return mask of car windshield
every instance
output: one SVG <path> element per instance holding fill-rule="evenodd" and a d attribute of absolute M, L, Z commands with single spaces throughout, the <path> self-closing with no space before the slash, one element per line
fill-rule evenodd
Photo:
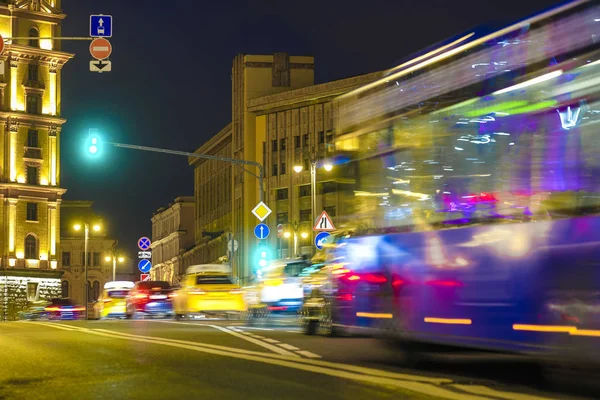
<path fill-rule="evenodd" d="M 224 285 L 228 285 L 233 284 L 232 280 L 228 277 L 224 276 L 212 276 L 206 275 L 204 276 L 197 276 L 196 279 L 196 284 L 199 285 L 215 284 Z"/>
<path fill-rule="evenodd" d="M 130 290 L 113 290 L 108 292 L 108 296 L 111 298 L 124 298 L 128 295 L 129 291 Z"/>

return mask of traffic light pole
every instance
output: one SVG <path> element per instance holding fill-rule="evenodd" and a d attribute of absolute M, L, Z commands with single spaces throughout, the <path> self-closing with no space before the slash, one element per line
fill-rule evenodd
<path fill-rule="evenodd" d="M 116 147 L 167 154 L 183 156 L 195 158 L 206 159 L 227 162 L 237 165 L 247 165 L 255 167 L 259 170 L 257 174 L 243 167 L 242 168 L 245 172 L 256 177 L 259 182 L 259 194 L 261 203 L 264 199 L 264 186 L 263 179 L 264 173 L 262 164 L 254 161 L 243 160 L 231 158 L 195 153 L 173 150 L 143 146 L 111 142 L 103 142 L 109 145 Z"/>

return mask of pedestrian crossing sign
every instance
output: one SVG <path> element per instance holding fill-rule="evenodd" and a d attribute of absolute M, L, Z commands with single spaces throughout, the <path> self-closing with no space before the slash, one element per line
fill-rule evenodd
<path fill-rule="evenodd" d="M 313 228 L 314 231 L 332 231 L 336 229 L 331 219 L 325 210 L 324 210 L 318 218 L 316 219 L 315 224 Z"/>

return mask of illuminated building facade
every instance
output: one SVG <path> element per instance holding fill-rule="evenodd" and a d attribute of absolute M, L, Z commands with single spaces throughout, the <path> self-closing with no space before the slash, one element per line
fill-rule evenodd
<path fill-rule="evenodd" d="M 169 207 L 159 209 L 152 218 L 152 268 L 150 272 L 151 279 L 167 281 L 173 285 L 178 284 L 181 276 L 186 272 L 183 261 L 183 253 L 194 246 L 194 208 L 195 202 L 193 197 L 178 197 Z"/>
<path fill-rule="evenodd" d="M 62 68 L 73 55 L 61 51 L 60 42 L 44 38 L 61 36 L 61 23 L 65 17 L 60 8 L 61 0 L 18 0 L 10 3 L 0 1 L 0 33 L 4 38 L 23 37 L 28 39 L 7 41 L 3 52 L 0 56 L 0 151 L 0 198 L 2 205 L 0 216 L 0 260 L 6 276 L 29 276 L 36 279 L 50 279 L 54 288 L 60 288 L 60 274 L 57 270 L 60 229 L 59 225 L 61 198 L 65 191 L 60 186 L 60 128 L 66 121 L 60 117 L 60 92 Z M 38 299 L 40 294 L 34 294 L 31 299 Z M 32 281 L 28 278 L 21 281 Z"/>
<path fill-rule="evenodd" d="M 63 273 L 60 292 L 61 297 L 69 297 L 79 304 L 84 304 L 85 292 L 85 261 L 84 257 L 85 251 L 84 234 L 83 229 L 77 230 L 73 229 L 76 224 L 82 225 L 87 223 L 91 226 L 97 224 L 101 227 L 98 232 L 90 227 L 87 253 L 88 275 L 88 292 L 89 302 L 96 301 L 105 283 L 112 281 L 113 271 L 112 255 L 121 256 L 125 259 L 116 263 L 116 280 L 137 280 L 133 273 L 133 260 L 118 250 L 116 240 L 110 237 L 107 232 L 107 227 L 104 223 L 103 218 L 95 214 L 92 209 L 93 201 L 63 201 L 61 205 L 61 219 L 60 223 L 61 235 L 61 251 L 59 268 Z"/>

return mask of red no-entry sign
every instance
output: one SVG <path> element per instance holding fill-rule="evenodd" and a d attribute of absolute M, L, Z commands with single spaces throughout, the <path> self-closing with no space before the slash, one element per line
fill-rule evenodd
<path fill-rule="evenodd" d="M 4 39 L 0 34 L 0 54 L 2 54 L 5 46 Z"/>
<path fill-rule="evenodd" d="M 92 57 L 98 60 L 103 60 L 109 57 L 112 52 L 112 47 L 111 43 L 107 40 L 102 38 L 96 38 L 91 42 L 90 47 L 90 53 Z"/>

